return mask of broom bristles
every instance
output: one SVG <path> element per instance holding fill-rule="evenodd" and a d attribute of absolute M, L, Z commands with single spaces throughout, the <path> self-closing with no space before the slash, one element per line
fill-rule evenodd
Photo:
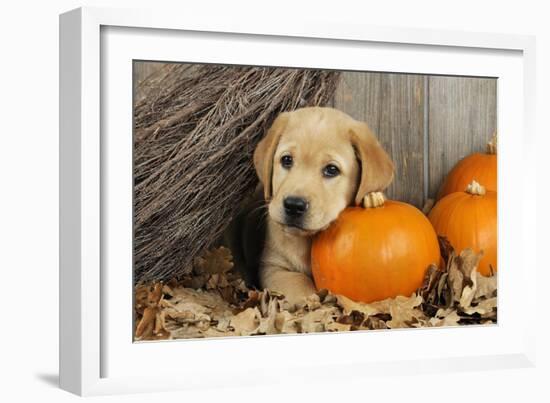
<path fill-rule="evenodd" d="M 134 116 L 134 282 L 166 280 L 188 273 L 195 257 L 219 238 L 239 207 L 240 202 L 254 190 L 257 180 L 252 161 L 253 150 L 275 117 L 281 112 L 301 107 L 326 105 L 333 95 L 340 74 L 334 72 L 280 68 L 169 64 L 137 85 Z"/>

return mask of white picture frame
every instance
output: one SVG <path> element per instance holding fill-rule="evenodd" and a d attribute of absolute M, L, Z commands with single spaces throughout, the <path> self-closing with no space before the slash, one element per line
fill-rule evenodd
<path fill-rule="evenodd" d="M 534 328 L 510 320 L 517 311 L 511 299 L 521 299 L 525 324 L 530 312 L 535 312 L 535 286 L 525 279 L 535 277 L 535 214 L 527 205 L 527 197 L 534 198 L 534 139 L 535 41 L 531 36 L 369 26 L 352 22 L 305 20 L 270 21 L 239 18 L 221 19 L 163 11 L 80 8 L 60 16 L 60 384 L 63 389 L 82 395 L 140 392 L 292 381 L 292 372 L 299 369 L 302 379 L 355 376 L 527 367 L 534 365 Z M 197 340 L 132 344 L 131 315 L 131 207 L 131 116 L 131 61 L 135 59 L 171 61 L 272 65 L 498 77 L 499 181 L 499 325 L 461 328 L 400 330 L 311 335 L 233 338 L 218 340 Z M 137 361 L 154 363 L 165 372 L 146 378 L 135 371 Z M 216 368 L 206 363 L 222 355 L 237 362 L 236 366 Z M 263 357 L 251 363 L 237 358 L 247 356 Z M 318 355 L 319 349 L 340 352 L 333 355 Z M 327 50 L 338 57 L 326 58 Z M 166 357 L 165 363 L 159 364 L 159 357 Z"/>

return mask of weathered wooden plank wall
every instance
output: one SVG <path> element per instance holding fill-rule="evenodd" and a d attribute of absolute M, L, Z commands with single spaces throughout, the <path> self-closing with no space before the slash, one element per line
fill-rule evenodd
<path fill-rule="evenodd" d="M 429 164 L 429 194 L 432 198 L 437 194 L 443 178 L 452 168 L 456 162 L 473 152 L 485 150 L 488 142 L 496 129 L 497 115 L 497 79 L 454 77 L 433 76 L 429 78 L 428 100 L 429 104 L 428 123 L 427 129 L 429 140 L 428 160 Z"/>
<path fill-rule="evenodd" d="M 367 122 L 396 164 L 396 173 L 394 181 L 387 191 L 389 197 L 422 207 L 427 198 L 434 198 L 444 177 L 460 158 L 477 151 L 482 151 L 496 129 L 497 113 L 497 79 L 488 78 L 433 76 L 361 72 L 344 72 L 331 105 L 349 114 L 353 117 Z M 134 68 L 134 79 L 139 82 L 164 65 L 160 63 L 136 62 Z"/>
<path fill-rule="evenodd" d="M 396 169 L 396 174 L 393 182 L 387 191 L 388 196 L 420 206 L 424 200 L 424 150 L 425 146 L 424 133 L 424 80 L 422 76 L 412 75 L 356 72 L 347 72 L 342 75 L 340 83 L 334 97 L 333 106 L 349 114 L 356 119 L 365 121 L 373 131 L 386 151 L 392 156 Z"/>
<path fill-rule="evenodd" d="M 394 181 L 387 191 L 388 196 L 421 207 L 428 198 L 434 198 L 444 177 L 459 160 L 471 153 L 484 150 L 487 143 L 496 129 L 496 108 L 497 90 L 496 79 L 467 77 L 432 76 L 361 72 L 345 72 L 334 97 L 333 106 L 346 112 L 357 119 L 366 121 L 395 162 L 396 174 Z"/>
<path fill-rule="evenodd" d="M 139 62 L 135 61 L 133 66 L 134 78 L 134 83 L 139 84 L 142 80 L 165 65 L 165 63 L 153 62 Z"/>

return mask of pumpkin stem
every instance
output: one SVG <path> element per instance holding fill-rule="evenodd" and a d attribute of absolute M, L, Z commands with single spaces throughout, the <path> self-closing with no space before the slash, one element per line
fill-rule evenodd
<path fill-rule="evenodd" d="M 366 195 L 363 200 L 363 204 L 364 208 L 374 208 L 383 206 L 385 201 L 385 197 L 383 193 L 381 192 L 371 192 Z"/>
<path fill-rule="evenodd" d="M 497 134 L 496 129 L 491 139 L 492 140 L 487 143 L 487 151 L 485 151 L 489 154 L 496 154 L 497 152 Z"/>
<path fill-rule="evenodd" d="M 472 195 L 477 195 L 482 196 L 486 194 L 486 190 L 485 187 L 478 183 L 477 181 L 473 180 L 467 187 L 465 191 L 466 192 Z"/>

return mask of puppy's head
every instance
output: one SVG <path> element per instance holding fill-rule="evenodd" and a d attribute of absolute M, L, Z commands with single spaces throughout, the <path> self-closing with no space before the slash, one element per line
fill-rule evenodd
<path fill-rule="evenodd" d="M 263 185 L 265 198 L 269 203 L 269 217 L 288 231 L 300 235 L 311 235 L 325 228 L 338 217 L 341 211 L 351 204 L 360 204 L 368 192 L 383 190 L 389 185 L 393 177 L 393 164 L 365 123 L 357 121 L 344 113 L 331 108 L 310 107 L 280 114 L 276 119 L 266 135 L 258 145 L 254 154 L 254 163 L 259 178 Z"/>

